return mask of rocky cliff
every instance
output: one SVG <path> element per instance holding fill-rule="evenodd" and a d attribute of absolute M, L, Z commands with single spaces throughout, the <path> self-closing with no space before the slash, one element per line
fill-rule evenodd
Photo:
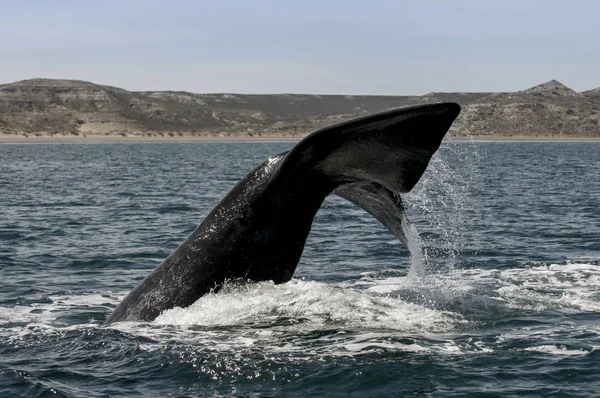
<path fill-rule="evenodd" d="M 199 94 L 167 91 L 155 92 L 131 92 L 119 88 L 72 80 L 34 79 L 0 85 L 0 134 L 125 134 L 162 135 L 170 134 L 217 135 L 263 135 L 267 134 L 302 135 L 329 124 L 361 115 L 407 105 L 445 101 L 459 102 L 463 107 L 463 111 L 454 128 L 454 136 L 480 135 L 523 136 L 571 136 L 600 137 L 600 88 L 578 93 L 554 80 L 523 91 L 508 93 L 432 93 L 421 96 L 356 96 L 283 94 L 273 95 Z"/>

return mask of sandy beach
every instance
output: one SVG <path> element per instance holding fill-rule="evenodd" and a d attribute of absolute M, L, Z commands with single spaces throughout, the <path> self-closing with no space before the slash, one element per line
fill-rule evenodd
<path fill-rule="evenodd" d="M 178 142 L 220 142 L 273 141 L 299 141 L 304 136 L 263 135 L 259 136 L 255 135 L 225 135 L 221 136 L 209 135 L 175 135 L 171 136 L 167 135 L 162 136 L 160 135 L 147 136 L 134 134 L 126 135 L 117 134 L 99 135 L 66 135 L 60 134 L 48 135 L 0 134 L 0 143 L 127 143 Z"/>
<path fill-rule="evenodd" d="M 134 134 L 126 135 L 119 134 L 97 135 L 66 135 L 60 134 L 48 135 L 0 134 L 0 144 L 15 143 L 150 143 L 155 142 L 159 143 L 196 142 L 240 142 L 263 141 L 286 141 L 295 142 L 300 140 L 306 135 L 296 135 L 292 136 L 277 134 L 248 135 L 242 134 L 216 136 L 214 135 L 155 135 L 151 136 Z M 444 141 L 495 141 L 502 142 L 506 141 L 515 142 L 600 142 L 600 137 L 572 136 L 557 135 L 551 136 L 511 136 L 489 135 L 461 136 L 456 137 L 449 134 Z"/>

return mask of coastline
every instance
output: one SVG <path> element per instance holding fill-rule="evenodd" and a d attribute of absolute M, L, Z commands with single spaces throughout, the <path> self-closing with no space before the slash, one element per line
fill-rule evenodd
<path fill-rule="evenodd" d="M 166 136 L 155 135 L 151 136 L 134 134 L 126 135 L 115 134 L 103 135 L 66 135 L 62 134 L 46 135 L 0 134 L 0 144 L 49 143 L 164 143 L 209 142 L 258 142 L 281 141 L 297 142 L 307 135 L 296 135 L 292 136 L 279 134 L 259 135 L 261 136 L 244 134 L 226 135 L 182 135 Z M 445 138 L 444 142 L 563 142 L 600 142 L 600 137 L 555 135 L 551 136 L 518 136 L 484 135 L 465 136 L 455 137 L 451 135 Z"/>
<path fill-rule="evenodd" d="M 125 135 L 116 134 L 98 135 L 91 134 L 83 135 L 65 135 L 61 134 L 49 135 L 31 135 L 27 136 L 19 134 L 0 134 L 0 144 L 12 143 L 16 144 L 29 143 L 175 143 L 198 142 L 243 142 L 256 141 L 260 142 L 279 141 L 284 141 L 297 142 L 305 136 L 265 135 L 258 136 L 256 135 L 224 135 L 220 136 L 210 135 L 177 135 L 171 136 L 167 135 L 163 136 L 158 135 L 148 136 L 135 134 Z"/>
<path fill-rule="evenodd" d="M 545 136 L 530 136 L 516 135 L 512 136 L 492 135 L 476 135 L 472 136 L 448 137 L 443 141 L 450 142 L 462 142 L 466 141 L 483 142 L 600 142 L 600 136 L 595 137 L 585 136 L 567 136 L 563 135 Z"/>

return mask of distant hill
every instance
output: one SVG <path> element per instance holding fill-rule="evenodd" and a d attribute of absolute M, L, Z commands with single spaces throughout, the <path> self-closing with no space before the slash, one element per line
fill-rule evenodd
<path fill-rule="evenodd" d="M 453 136 L 482 135 L 522 136 L 555 135 L 600 137 L 600 88 L 580 93 L 574 91 L 554 80 L 523 91 L 511 93 L 432 93 L 421 96 L 359 96 L 280 94 L 274 95 L 208 94 L 166 91 L 131 92 L 123 89 L 75 80 L 34 79 L 0 85 L 0 134 L 73 134 L 208 135 L 264 135 L 277 134 L 300 136 L 327 125 L 365 114 L 408 105 L 446 101 L 458 102 L 464 109 L 453 129 Z"/>
<path fill-rule="evenodd" d="M 558 82 L 554 80 L 519 92 L 493 94 L 471 103 L 466 106 L 461 116 L 461 132 L 482 135 L 522 135 L 527 136 L 548 135 L 594 137 L 600 137 L 600 96 L 594 90 L 582 93 L 578 93 Z"/>
<path fill-rule="evenodd" d="M 587 95 L 600 95 L 600 87 L 597 88 L 583 92 L 582 94 Z"/>

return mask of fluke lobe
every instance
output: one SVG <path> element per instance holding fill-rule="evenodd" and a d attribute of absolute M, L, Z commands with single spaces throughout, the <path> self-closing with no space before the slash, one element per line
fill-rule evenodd
<path fill-rule="evenodd" d="M 226 280 L 241 279 L 255 281 L 271 280 L 283 284 L 291 279 L 300 258 L 315 215 L 326 196 L 333 192 L 360 206 L 379 220 L 406 245 L 403 226 L 406 222 L 399 194 L 409 192 L 419 180 L 450 126 L 460 112 L 460 106 L 451 102 L 391 110 L 355 119 L 321 129 L 307 136 L 288 152 L 271 157 L 252 171 L 236 185 L 182 244 L 138 285 L 116 308 L 106 323 L 121 321 L 152 321 L 163 311 L 171 308 L 189 306 L 212 289 L 217 290 Z"/>

